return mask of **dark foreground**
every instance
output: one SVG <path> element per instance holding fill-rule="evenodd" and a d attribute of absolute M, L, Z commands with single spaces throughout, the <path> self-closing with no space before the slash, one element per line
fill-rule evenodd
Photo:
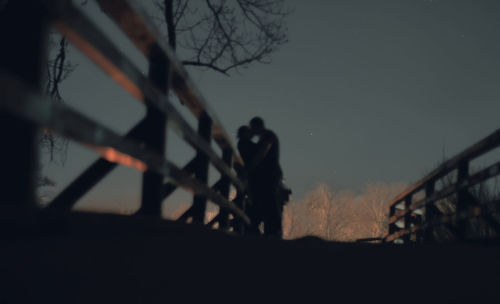
<path fill-rule="evenodd" d="M 23 215 L 22 220 L 2 213 L 1 217 L 0 264 L 0 303 L 168 303 L 186 303 L 199 299 L 208 303 L 216 302 L 337 303 L 481 303 L 500 303 L 500 244 L 473 243 L 456 245 L 429 245 L 416 247 L 387 245 L 334 243 L 312 238 L 284 241 L 254 237 L 240 237 L 209 230 L 202 227 L 140 217 L 79 213 L 63 216 L 40 217 L 36 215 Z"/>

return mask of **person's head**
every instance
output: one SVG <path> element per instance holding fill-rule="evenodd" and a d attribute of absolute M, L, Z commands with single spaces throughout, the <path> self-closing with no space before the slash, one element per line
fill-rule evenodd
<path fill-rule="evenodd" d="M 238 129 L 237 133 L 237 137 L 242 140 L 244 140 L 251 139 L 252 135 L 252 131 L 251 131 L 250 127 L 246 126 L 242 126 Z"/>
<path fill-rule="evenodd" d="M 250 127 L 253 133 L 254 133 L 258 135 L 263 134 L 261 133 L 265 130 L 264 121 L 259 117 L 255 117 L 250 120 Z"/>

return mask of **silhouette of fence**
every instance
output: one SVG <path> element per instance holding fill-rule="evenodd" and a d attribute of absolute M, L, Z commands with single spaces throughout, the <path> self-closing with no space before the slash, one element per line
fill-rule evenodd
<path fill-rule="evenodd" d="M 500 211 L 500 203 L 496 197 L 490 201 L 478 201 L 470 192 L 471 187 L 478 185 L 500 174 L 500 161 L 493 164 L 473 174 L 470 174 L 470 163 L 475 159 L 500 146 L 500 129 L 490 135 L 444 163 L 394 199 L 390 204 L 389 230 L 384 239 L 385 242 L 391 242 L 399 239 L 405 242 L 419 242 L 435 240 L 434 232 L 439 227 L 444 227 L 455 236 L 456 240 L 463 240 L 467 238 L 467 221 L 473 218 L 481 218 L 498 234 L 500 230 L 500 223 L 491 215 Z M 448 200 L 448 210 L 444 210 L 437 205 L 440 200 Z M 441 182 L 441 189 L 437 190 L 436 184 Z M 421 198 L 416 198 L 420 194 Z"/>
<path fill-rule="evenodd" d="M 207 198 L 221 207 L 217 219 L 220 229 L 229 229 L 229 214 L 233 214 L 240 224 L 250 222 L 244 211 L 246 187 L 233 171 L 233 163 L 242 163 L 228 136 L 215 114 L 198 91 L 170 47 L 151 23 L 136 1 L 130 0 L 97 0 L 100 7 L 118 26 L 149 61 L 149 73 L 146 77 L 102 32 L 96 25 L 68 0 L 32 0 L 28 1 L 9 1 L 0 21 L 3 43 L 0 59 L 0 82 L 2 87 L 0 100 L 1 130 L 5 145 L 0 153 L 7 166 L 1 171 L 4 203 L 14 208 L 35 208 L 34 187 L 37 153 L 36 132 L 38 128 L 46 128 L 83 144 L 99 153 L 101 157 L 90 166 L 53 200 L 46 208 L 54 210 L 70 210 L 75 203 L 119 163 L 143 171 L 141 214 L 160 216 L 162 201 L 179 186 L 192 192 L 194 197 L 192 207 L 181 217 L 182 221 L 192 217 L 193 222 L 204 223 Z M 121 135 L 68 107 L 40 94 L 41 80 L 40 74 L 46 51 L 44 43 L 49 25 L 54 26 L 70 41 L 137 100 L 143 102 L 147 109 L 147 115 L 125 135 Z M 173 128 L 197 152 L 195 157 L 181 169 L 165 158 L 166 126 Z M 169 91 L 173 91 L 198 120 L 198 130 L 194 130 L 171 104 L 168 98 Z M 210 162 L 221 173 L 221 179 L 210 188 L 207 184 Z M 228 201 L 231 184 L 239 193 L 237 201 Z M 213 139 L 223 151 L 221 157 L 209 145 Z M 164 182 L 165 176 L 169 179 L 168 183 Z"/>

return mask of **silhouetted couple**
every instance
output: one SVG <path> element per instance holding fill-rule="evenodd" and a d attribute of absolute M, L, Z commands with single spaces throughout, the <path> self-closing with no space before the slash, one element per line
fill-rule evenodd
<path fill-rule="evenodd" d="M 248 187 L 248 193 L 253 203 L 247 207 L 247 212 L 252 222 L 249 232 L 255 233 L 259 233 L 259 226 L 263 221 L 264 225 L 264 234 L 269 235 L 276 236 L 281 238 L 282 234 L 281 220 L 282 216 L 282 205 L 278 198 L 279 193 L 278 189 L 282 179 L 282 172 L 279 162 L 279 144 L 278 139 L 274 132 L 265 128 L 263 120 L 258 117 L 254 117 L 250 122 L 250 126 L 243 126 L 238 129 L 238 149 L 244 162 L 247 175 Z M 259 137 L 256 143 L 251 140 L 255 137 Z"/>

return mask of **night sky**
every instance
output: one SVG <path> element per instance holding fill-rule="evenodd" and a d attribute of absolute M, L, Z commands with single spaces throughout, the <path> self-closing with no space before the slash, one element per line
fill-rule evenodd
<path fill-rule="evenodd" d="M 445 158 L 451 157 L 500 127 L 500 1 L 415 0 L 376 1 L 372 0 L 300 1 L 287 1 L 295 10 L 288 19 L 290 41 L 273 54 L 271 64 L 255 64 L 228 77 L 214 72 L 189 69 L 192 77 L 235 142 L 236 129 L 258 114 L 279 137 L 281 146 L 281 162 L 287 182 L 294 192 L 294 200 L 300 199 L 305 192 L 321 182 L 325 182 L 333 189 L 349 189 L 358 192 L 369 181 L 414 182 L 433 169 Z M 79 67 L 62 85 L 62 93 L 67 103 L 115 130 L 125 134 L 145 113 L 143 105 L 131 97 L 73 47 L 69 57 Z M 106 210 L 134 210 L 139 206 L 141 174 L 129 168 L 120 167 L 82 199 L 77 207 Z M 65 163 L 47 163 L 47 156 L 43 155 L 44 173 L 57 183 L 56 187 L 42 190 L 54 194 L 65 186 L 97 157 L 96 153 L 71 142 Z M 106 32 L 143 71 L 147 71 L 145 59 L 118 34 L 118 30 L 91 1 L 83 10 L 101 24 Z M 167 149 L 168 157 L 181 166 L 196 153 L 169 131 Z M 189 199 L 181 190 L 163 205 L 168 210 Z M 174 104 L 195 124 L 188 111 L 173 100 Z M 212 173 L 211 182 L 219 177 Z"/>

